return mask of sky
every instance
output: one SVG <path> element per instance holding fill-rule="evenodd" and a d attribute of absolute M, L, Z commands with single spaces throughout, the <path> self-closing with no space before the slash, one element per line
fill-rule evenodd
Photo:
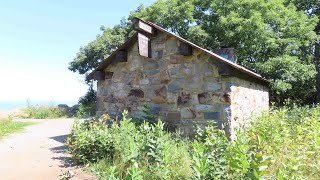
<path fill-rule="evenodd" d="M 130 11 L 134 11 L 140 4 L 149 5 L 156 0 L 119 0 L 115 1 L 99 0 L 70 0 L 66 1 L 58 0 L 30 0 L 26 1 L 16 0 L 9 1 L 1 1 L 0 10 L 0 102 L 8 102 L 25 101 L 28 99 L 34 101 L 44 101 L 72 103 L 76 103 L 78 99 L 86 93 L 87 87 L 83 82 L 83 76 L 78 75 L 68 70 L 68 63 L 73 60 L 80 47 L 85 45 L 95 39 L 96 35 L 100 33 L 100 26 L 111 27 L 120 22 L 121 18 L 129 15 Z"/>

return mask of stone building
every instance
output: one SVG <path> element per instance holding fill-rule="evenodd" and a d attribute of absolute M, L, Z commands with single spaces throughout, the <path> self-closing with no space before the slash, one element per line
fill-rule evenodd
<path fill-rule="evenodd" d="M 130 115 L 141 118 L 144 104 L 149 104 L 153 112 L 157 115 L 171 127 L 180 129 L 187 134 L 191 132 L 195 123 L 203 125 L 212 120 L 216 122 L 220 127 L 224 124 L 228 124 L 229 130 L 232 136 L 235 126 L 245 125 L 247 119 L 250 115 L 269 109 L 268 82 L 259 75 L 235 63 L 234 49 L 223 48 L 213 53 L 169 32 L 162 28 L 150 22 L 146 22 L 135 18 L 134 27 L 137 33 L 127 41 L 97 67 L 87 78 L 97 80 L 97 115 L 106 113 L 112 116 L 119 116 L 124 109 L 128 110 Z"/>

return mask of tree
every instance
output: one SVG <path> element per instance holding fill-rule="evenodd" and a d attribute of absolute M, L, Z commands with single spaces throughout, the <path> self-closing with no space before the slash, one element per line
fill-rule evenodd
<path fill-rule="evenodd" d="M 195 19 L 198 25 L 208 34 L 204 46 L 212 50 L 219 47 L 235 47 L 238 51 L 238 63 L 261 74 L 272 82 L 272 100 L 281 104 L 286 98 L 295 99 L 300 101 L 310 100 L 314 92 L 314 84 L 312 80 L 315 74 L 313 65 L 310 63 L 312 58 L 309 53 L 309 44 L 314 41 L 316 36 L 313 30 L 316 22 L 316 18 L 309 18 L 302 12 L 297 11 L 293 4 L 285 4 L 285 1 L 277 0 L 266 1 L 262 0 L 197 0 L 196 3 Z M 304 85 L 306 91 L 300 91 L 300 85 Z"/>
<path fill-rule="evenodd" d="M 129 22 L 122 18 L 120 25 L 116 25 L 112 28 L 107 28 L 106 30 L 103 26 L 99 29 L 103 31 L 102 35 L 97 35 L 97 38 L 86 46 L 85 47 L 81 47 L 74 60 L 70 62 L 69 69 L 74 72 L 78 72 L 80 74 L 84 74 L 92 70 L 98 66 L 100 62 L 106 58 L 115 50 L 121 45 L 133 34 L 131 26 L 131 22 Z"/>
<path fill-rule="evenodd" d="M 70 69 L 83 74 L 94 68 L 102 59 L 108 56 L 111 52 L 128 38 L 132 32 L 131 19 L 137 17 L 156 23 L 172 32 L 177 34 L 193 42 L 210 50 L 214 50 L 221 47 L 233 47 L 237 49 L 238 63 L 256 72 L 261 74 L 271 81 L 273 100 L 281 104 L 287 99 L 295 100 L 300 103 L 308 103 L 312 102 L 315 91 L 315 66 L 311 63 L 313 58 L 311 45 L 317 39 L 314 30 L 318 18 L 310 16 L 299 10 L 293 4 L 283 0 L 272 0 L 268 1 L 262 0 L 159 0 L 145 9 L 142 5 L 135 11 L 130 14 L 128 20 L 122 20 L 121 24 L 105 30 L 101 36 L 84 48 L 82 48 L 75 59 L 70 65 Z"/>
<path fill-rule="evenodd" d="M 320 33 L 320 24 L 319 20 L 314 30 L 315 32 L 318 36 L 317 41 L 315 41 L 315 43 L 310 45 L 310 48 L 311 46 L 313 51 L 312 51 L 314 58 L 314 64 L 316 68 L 317 73 L 316 78 L 316 89 L 317 103 L 320 103 L 320 37 L 319 39 Z M 304 11 L 310 18 L 319 17 L 320 17 L 320 0 L 288 0 L 287 3 L 294 3 L 298 10 Z"/>
<path fill-rule="evenodd" d="M 136 11 L 131 12 L 127 20 L 126 19 L 122 19 L 119 25 L 115 25 L 113 28 L 109 28 L 105 29 L 105 26 L 99 29 L 103 31 L 102 35 L 98 35 L 96 39 L 91 42 L 85 47 L 81 47 L 74 60 L 70 62 L 69 66 L 69 70 L 83 74 L 89 72 L 98 66 L 101 61 L 106 58 L 116 49 L 121 45 L 130 37 L 133 35 L 132 20 L 133 18 L 138 17 L 148 21 L 151 21 L 176 33 L 181 34 L 187 30 L 192 19 L 192 11 L 193 7 L 192 1 L 188 0 L 172 0 L 168 1 L 160 0 L 155 3 L 153 3 L 150 7 L 146 8 L 142 5 L 139 6 Z M 182 22 L 181 17 L 184 17 L 185 22 Z M 163 14 L 163 16 L 159 16 L 158 13 Z M 180 19 L 179 23 L 177 23 L 177 19 Z"/>

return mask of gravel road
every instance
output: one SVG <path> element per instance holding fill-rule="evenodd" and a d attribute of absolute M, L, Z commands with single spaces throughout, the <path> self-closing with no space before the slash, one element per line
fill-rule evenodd
<path fill-rule="evenodd" d="M 7 138 L 0 140 L 0 180 L 54 180 L 58 179 L 61 174 L 68 171 L 75 175 L 72 179 L 91 180 L 93 177 L 84 173 L 70 163 L 69 155 L 65 153 L 65 148 L 64 141 L 71 130 L 72 125 L 74 121 L 73 119 L 54 119 L 50 120 L 27 120 L 30 121 L 37 122 L 37 124 L 26 127 L 24 131 L 7 137 Z"/>

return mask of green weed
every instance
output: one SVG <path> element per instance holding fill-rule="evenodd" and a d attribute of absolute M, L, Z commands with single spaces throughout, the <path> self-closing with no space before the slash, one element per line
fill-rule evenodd
<path fill-rule="evenodd" d="M 252 125 L 247 129 L 237 129 L 237 135 L 234 141 L 230 141 L 228 135 L 223 131 L 216 128 L 214 124 L 210 124 L 204 129 L 198 128 L 196 135 L 193 140 L 186 140 L 179 135 L 167 131 L 163 122 L 151 123 L 145 122 L 138 124 L 127 116 L 127 112 L 123 112 L 123 118 L 119 123 L 111 120 L 107 114 L 104 118 L 91 121 L 82 121 L 75 124 L 67 143 L 69 151 L 74 159 L 78 162 L 91 165 L 88 167 L 102 179 L 317 179 L 320 175 L 320 106 L 315 107 L 297 107 L 273 109 L 251 119 Z M 106 119 L 113 124 L 107 124 Z"/>
<path fill-rule="evenodd" d="M 105 124 L 104 120 L 86 121 L 79 122 L 74 125 L 73 130 L 67 141 L 68 149 L 72 156 L 77 162 L 84 163 L 95 163 L 90 167 L 95 173 L 101 177 L 112 179 L 116 178 L 123 179 L 186 179 L 192 177 L 191 162 L 188 150 L 188 143 L 176 137 L 172 134 L 164 130 L 164 124 L 160 121 L 155 124 L 150 124 L 146 122 L 138 126 L 127 116 L 127 112 L 123 112 L 123 120 L 118 123 L 112 123 L 112 125 Z"/>
<path fill-rule="evenodd" d="M 24 127 L 30 125 L 35 124 L 31 122 L 17 122 L 13 121 L 10 117 L 8 118 L 6 118 L 0 119 L 0 139 L 6 136 L 15 132 L 19 132 L 19 131 L 23 130 Z"/>
<path fill-rule="evenodd" d="M 68 117 L 68 113 L 63 109 L 58 107 L 52 106 L 28 106 L 27 108 L 23 109 L 23 114 L 20 116 L 23 118 L 29 118 L 42 119 L 59 118 Z"/>
<path fill-rule="evenodd" d="M 79 119 L 82 119 L 90 115 L 87 113 L 87 108 L 82 104 L 80 104 L 78 110 L 77 109 L 75 117 Z"/>

